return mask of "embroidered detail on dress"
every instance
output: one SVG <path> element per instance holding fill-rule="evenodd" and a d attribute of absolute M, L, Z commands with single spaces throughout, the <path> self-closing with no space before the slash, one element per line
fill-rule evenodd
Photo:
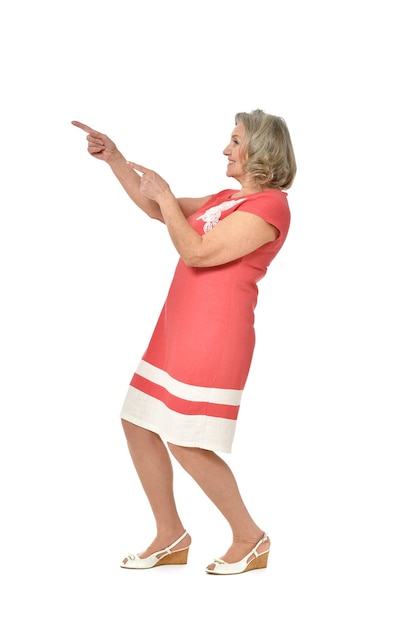
<path fill-rule="evenodd" d="M 226 201 L 217 206 L 212 207 L 208 209 L 200 216 L 195 219 L 198 220 L 202 220 L 205 222 L 203 228 L 204 234 L 212 230 L 214 226 L 216 226 L 220 220 L 221 213 L 231 208 L 247 198 L 240 198 L 238 199 Z"/>

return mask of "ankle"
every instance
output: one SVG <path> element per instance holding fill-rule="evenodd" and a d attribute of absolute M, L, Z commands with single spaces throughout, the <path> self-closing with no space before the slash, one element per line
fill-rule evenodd
<path fill-rule="evenodd" d="M 260 530 L 258 532 L 245 535 L 233 535 L 233 543 L 237 546 L 241 545 L 242 546 L 248 546 L 250 547 L 255 545 L 262 539 L 268 535 L 264 531 Z"/>

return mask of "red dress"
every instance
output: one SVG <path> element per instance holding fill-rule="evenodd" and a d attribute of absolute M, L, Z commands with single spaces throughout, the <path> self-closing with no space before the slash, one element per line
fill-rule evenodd
<path fill-rule="evenodd" d="M 130 383 L 121 414 L 122 418 L 159 434 L 164 440 L 178 445 L 196 447 L 222 452 L 230 452 L 232 445 L 241 397 L 249 371 L 255 345 L 254 316 L 258 293 L 257 282 L 265 275 L 268 266 L 283 245 L 290 225 L 290 214 L 286 193 L 279 190 L 268 190 L 240 198 L 231 198 L 237 191 L 228 189 L 216 194 L 187 220 L 201 236 L 234 211 L 243 211 L 256 214 L 275 226 L 280 233 L 277 239 L 262 246 L 246 256 L 225 264 L 204 268 L 189 267 L 179 260 L 167 297 L 148 346 Z"/>

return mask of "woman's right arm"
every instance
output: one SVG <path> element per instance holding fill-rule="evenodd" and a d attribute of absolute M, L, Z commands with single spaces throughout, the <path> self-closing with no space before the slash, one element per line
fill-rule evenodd
<path fill-rule="evenodd" d="M 140 192 L 141 178 L 126 162 L 126 160 L 114 143 L 109 137 L 101 133 L 78 121 L 72 121 L 73 125 L 88 133 L 86 138 L 88 142 L 88 152 L 94 157 L 107 163 L 122 186 L 134 203 L 151 218 L 164 222 L 164 220 L 158 204 L 144 195 Z"/>

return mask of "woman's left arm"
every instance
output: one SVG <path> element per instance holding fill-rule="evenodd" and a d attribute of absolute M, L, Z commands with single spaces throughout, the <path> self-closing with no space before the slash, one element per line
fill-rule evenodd
<path fill-rule="evenodd" d="M 158 203 L 172 241 L 177 251 L 186 265 L 193 267 L 209 267 L 227 263 L 242 257 L 252 252 L 261 246 L 276 239 L 279 233 L 278 229 L 257 215 L 240 211 L 236 211 L 217 224 L 215 228 L 203 235 L 199 235 L 189 224 L 167 182 L 155 172 L 134 163 L 129 163 L 131 167 L 141 173 L 141 193 Z"/>

